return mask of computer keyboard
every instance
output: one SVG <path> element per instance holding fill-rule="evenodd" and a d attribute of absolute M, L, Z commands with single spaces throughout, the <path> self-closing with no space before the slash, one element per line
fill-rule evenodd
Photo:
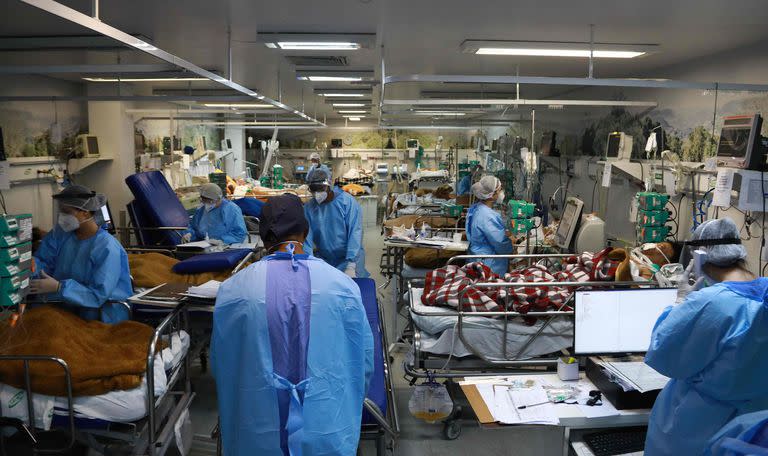
<path fill-rule="evenodd" d="M 586 434 L 583 436 L 584 441 L 596 456 L 610 456 L 642 451 L 644 448 L 647 428 L 643 427 L 632 427 L 630 428 L 623 428 Z"/>

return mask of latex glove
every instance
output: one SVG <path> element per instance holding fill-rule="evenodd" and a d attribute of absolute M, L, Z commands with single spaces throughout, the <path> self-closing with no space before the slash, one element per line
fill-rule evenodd
<path fill-rule="evenodd" d="M 224 242 L 222 240 L 216 239 L 208 239 L 208 242 L 213 246 L 220 246 L 224 245 Z"/>
<path fill-rule="evenodd" d="M 676 304 L 679 304 L 685 301 L 689 293 L 696 291 L 702 288 L 705 281 L 704 277 L 699 277 L 697 280 L 693 271 L 694 267 L 694 262 L 692 259 L 683 273 L 680 281 L 678 285 Z"/>
<path fill-rule="evenodd" d="M 48 275 L 45 271 L 41 271 L 42 277 L 38 279 L 34 279 L 30 281 L 30 294 L 46 294 L 58 292 L 60 287 L 60 282 L 53 278 Z"/>
<path fill-rule="evenodd" d="M 346 267 L 344 272 L 351 278 L 356 278 L 356 266 L 354 263 L 350 262 Z"/>
<path fill-rule="evenodd" d="M 191 242 L 192 236 L 192 234 L 190 233 L 185 233 L 182 237 L 182 242 L 185 243 Z"/>

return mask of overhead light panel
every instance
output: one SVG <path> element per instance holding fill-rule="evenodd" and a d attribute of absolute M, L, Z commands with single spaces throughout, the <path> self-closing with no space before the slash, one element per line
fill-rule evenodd
<path fill-rule="evenodd" d="M 369 112 L 365 110 L 364 110 L 339 110 L 338 112 L 342 114 L 365 114 Z"/>
<path fill-rule="evenodd" d="M 362 119 L 359 117 L 348 117 L 348 120 L 351 121 L 359 121 Z"/>
<path fill-rule="evenodd" d="M 463 116 L 467 114 L 463 112 L 440 111 L 417 111 L 413 113 L 417 115 L 434 116 Z"/>
<path fill-rule="evenodd" d="M 154 78 L 150 77 L 144 78 L 130 78 L 102 77 L 83 77 L 84 80 L 91 82 L 177 82 L 200 81 L 209 81 L 209 79 L 200 77 L 187 77 L 165 78 Z"/>
<path fill-rule="evenodd" d="M 529 56 L 578 58 L 587 58 L 591 55 L 595 58 L 615 58 L 624 59 L 635 58 L 659 51 L 659 45 L 644 44 L 595 43 L 591 45 L 586 42 L 552 42 L 530 41 L 478 40 L 467 40 L 462 43 L 461 48 L 462 52 L 484 55 Z"/>
<path fill-rule="evenodd" d="M 318 95 L 330 98 L 343 98 L 341 97 L 348 98 L 346 97 L 352 98 L 352 97 L 356 98 L 360 98 L 366 96 L 366 94 L 362 93 L 351 93 L 347 94 L 343 93 L 321 93 Z"/>
<path fill-rule="evenodd" d="M 256 109 L 269 108 L 275 108 L 275 106 L 268 104 L 239 103 L 204 103 L 204 106 L 208 107 L 237 109 L 242 108 L 252 108 Z"/>
<path fill-rule="evenodd" d="M 298 77 L 298 79 L 303 80 L 307 80 L 315 82 L 332 82 L 330 81 L 347 82 L 362 81 L 362 77 L 356 76 L 305 76 L 301 77 Z"/>
<path fill-rule="evenodd" d="M 306 80 L 316 82 L 358 82 L 372 80 L 374 75 L 373 71 L 366 71 L 344 70 L 335 71 L 329 70 L 296 70 L 296 76 L 298 80 Z"/>
<path fill-rule="evenodd" d="M 332 106 L 335 107 L 364 107 L 367 106 L 363 103 L 333 103 Z"/>
<path fill-rule="evenodd" d="M 263 33 L 258 33 L 258 38 L 267 47 L 272 49 L 310 51 L 352 51 L 364 48 L 370 48 L 375 42 L 375 34 L 339 33 L 297 33 L 289 32 L 281 33 L 265 32 Z"/>

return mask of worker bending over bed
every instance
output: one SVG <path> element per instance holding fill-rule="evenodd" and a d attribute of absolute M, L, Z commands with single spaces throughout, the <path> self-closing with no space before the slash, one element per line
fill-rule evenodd
<path fill-rule="evenodd" d="M 318 152 L 314 152 L 309 156 L 311 165 L 306 175 L 306 182 L 311 182 L 313 178 L 315 171 L 321 170 L 327 174 L 329 182 L 331 179 L 332 174 L 329 168 L 325 165 L 321 163 L 321 158 Z"/>
<path fill-rule="evenodd" d="M 106 197 L 82 186 L 72 185 L 53 197 L 57 210 L 57 226 L 43 238 L 34 256 L 36 270 L 30 285 L 30 292 L 45 301 L 61 301 L 61 305 L 89 320 L 100 320 L 107 323 L 116 323 L 130 318 L 126 306 L 115 302 L 125 301 L 132 293 L 131 280 L 126 252 L 115 238 L 97 225 L 94 216 L 106 203 Z"/>
<path fill-rule="evenodd" d="M 702 276 L 689 280 L 693 265 L 687 269 L 678 293 L 678 304 L 667 309 L 656 322 L 645 363 L 671 379 L 659 395 L 651 412 L 645 448 L 645 456 L 672 455 L 708 455 L 716 433 L 734 417 L 768 408 L 768 389 L 765 384 L 768 367 L 768 278 L 757 278 L 745 267 L 746 249 L 741 244 L 738 226 L 728 218 L 708 221 L 698 227 L 693 236 L 692 248 L 706 251 Z"/>
<path fill-rule="evenodd" d="M 469 253 L 473 255 L 482 254 L 491 254 L 496 255 L 509 254 L 513 253 L 513 245 L 505 228 L 503 220 L 500 214 L 492 208 L 495 203 L 502 204 L 505 196 L 500 180 L 493 176 L 485 175 L 478 182 L 472 185 L 472 194 L 478 201 L 468 209 L 466 226 L 467 238 L 470 244 Z M 497 274 L 502 275 L 508 272 L 508 259 L 501 259 L 486 258 L 481 260 Z"/>
<path fill-rule="evenodd" d="M 365 267 L 365 254 L 362 244 L 363 237 L 361 209 L 355 198 L 338 188 L 332 188 L 330 182 L 330 175 L 322 170 L 318 170 L 313 174 L 313 178 L 308 187 L 314 198 L 305 204 L 305 215 L 309 225 L 309 234 L 306 240 L 305 249 L 309 253 L 324 260 L 334 267 L 344 272 L 351 277 L 357 277 L 366 278 L 370 276 Z"/>
<path fill-rule="evenodd" d="M 217 185 L 212 183 L 206 183 L 199 188 L 202 204 L 196 211 L 190 223 L 190 227 L 183 236 L 183 242 L 207 240 L 213 244 L 232 244 L 245 242 L 247 236 L 247 232 L 241 208 L 223 197 L 222 189 Z"/>
<path fill-rule="evenodd" d="M 215 305 L 211 352 L 212 371 L 216 380 L 224 455 L 232 456 L 271 455 L 354 455 L 358 445 L 363 404 L 373 370 L 373 340 L 358 286 L 348 277 L 323 261 L 304 253 L 303 244 L 309 228 L 303 212 L 301 200 L 295 195 L 285 194 L 271 199 L 264 207 L 260 227 L 260 234 L 270 255 L 241 271 L 221 285 Z"/>

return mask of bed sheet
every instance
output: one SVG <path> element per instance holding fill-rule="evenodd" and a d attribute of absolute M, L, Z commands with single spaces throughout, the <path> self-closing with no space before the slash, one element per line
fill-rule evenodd
<path fill-rule="evenodd" d="M 451 354 L 455 357 L 465 357 L 474 355 L 460 339 L 457 330 L 458 316 L 422 316 L 411 312 L 411 317 L 415 325 L 422 331 L 420 349 L 425 352 L 440 355 L 447 355 Z M 504 324 L 502 320 L 483 317 L 468 317 L 463 319 L 462 333 L 469 344 L 489 358 L 496 359 L 503 359 L 503 348 Z M 546 329 L 526 348 L 525 352 L 518 355 L 518 359 L 528 359 L 556 352 L 571 346 L 573 342 L 573 321 L 567 317 L 554 319 Z M 515 355 L 542 326 L 545 322 L 540 319 L 531 327 L 520 321 L 509 321 L 506 342 L 508 355 Z M 411 308 L 421 313 L 432 314 L 446 313 L 457 314 L 453 309 L 422 305 L 421 298 L 424 289 L 414 287 L 411 298 Z"/>
<path fill-rule="evenodd" d="M 147 415 L 146 391 L 147 387 L 145 375 L 140 386 L 131 390 L 113 391 L 102 395 L 77 397 L 73 398 L 75 416 L 114 422 L 129 422 L 139 420 Z M 168 379 L 166 373 L 180 364 L 189 349 L 190 337 L 184 330 L 173 334 L 173 339 L 168 348 L 156 355 L 154 367 L 154 391 L 156 397 L 161 397 L 168 391 Z M 57 397 L 38 394 L 33 394 L 33 402 L 35 418 L 35 427 L 46 430 L 50 429 L 53 415 L 68 415 L 67 397 Z M 26 391 L 0 383 L 0 415 L 28 422 Z"/>

